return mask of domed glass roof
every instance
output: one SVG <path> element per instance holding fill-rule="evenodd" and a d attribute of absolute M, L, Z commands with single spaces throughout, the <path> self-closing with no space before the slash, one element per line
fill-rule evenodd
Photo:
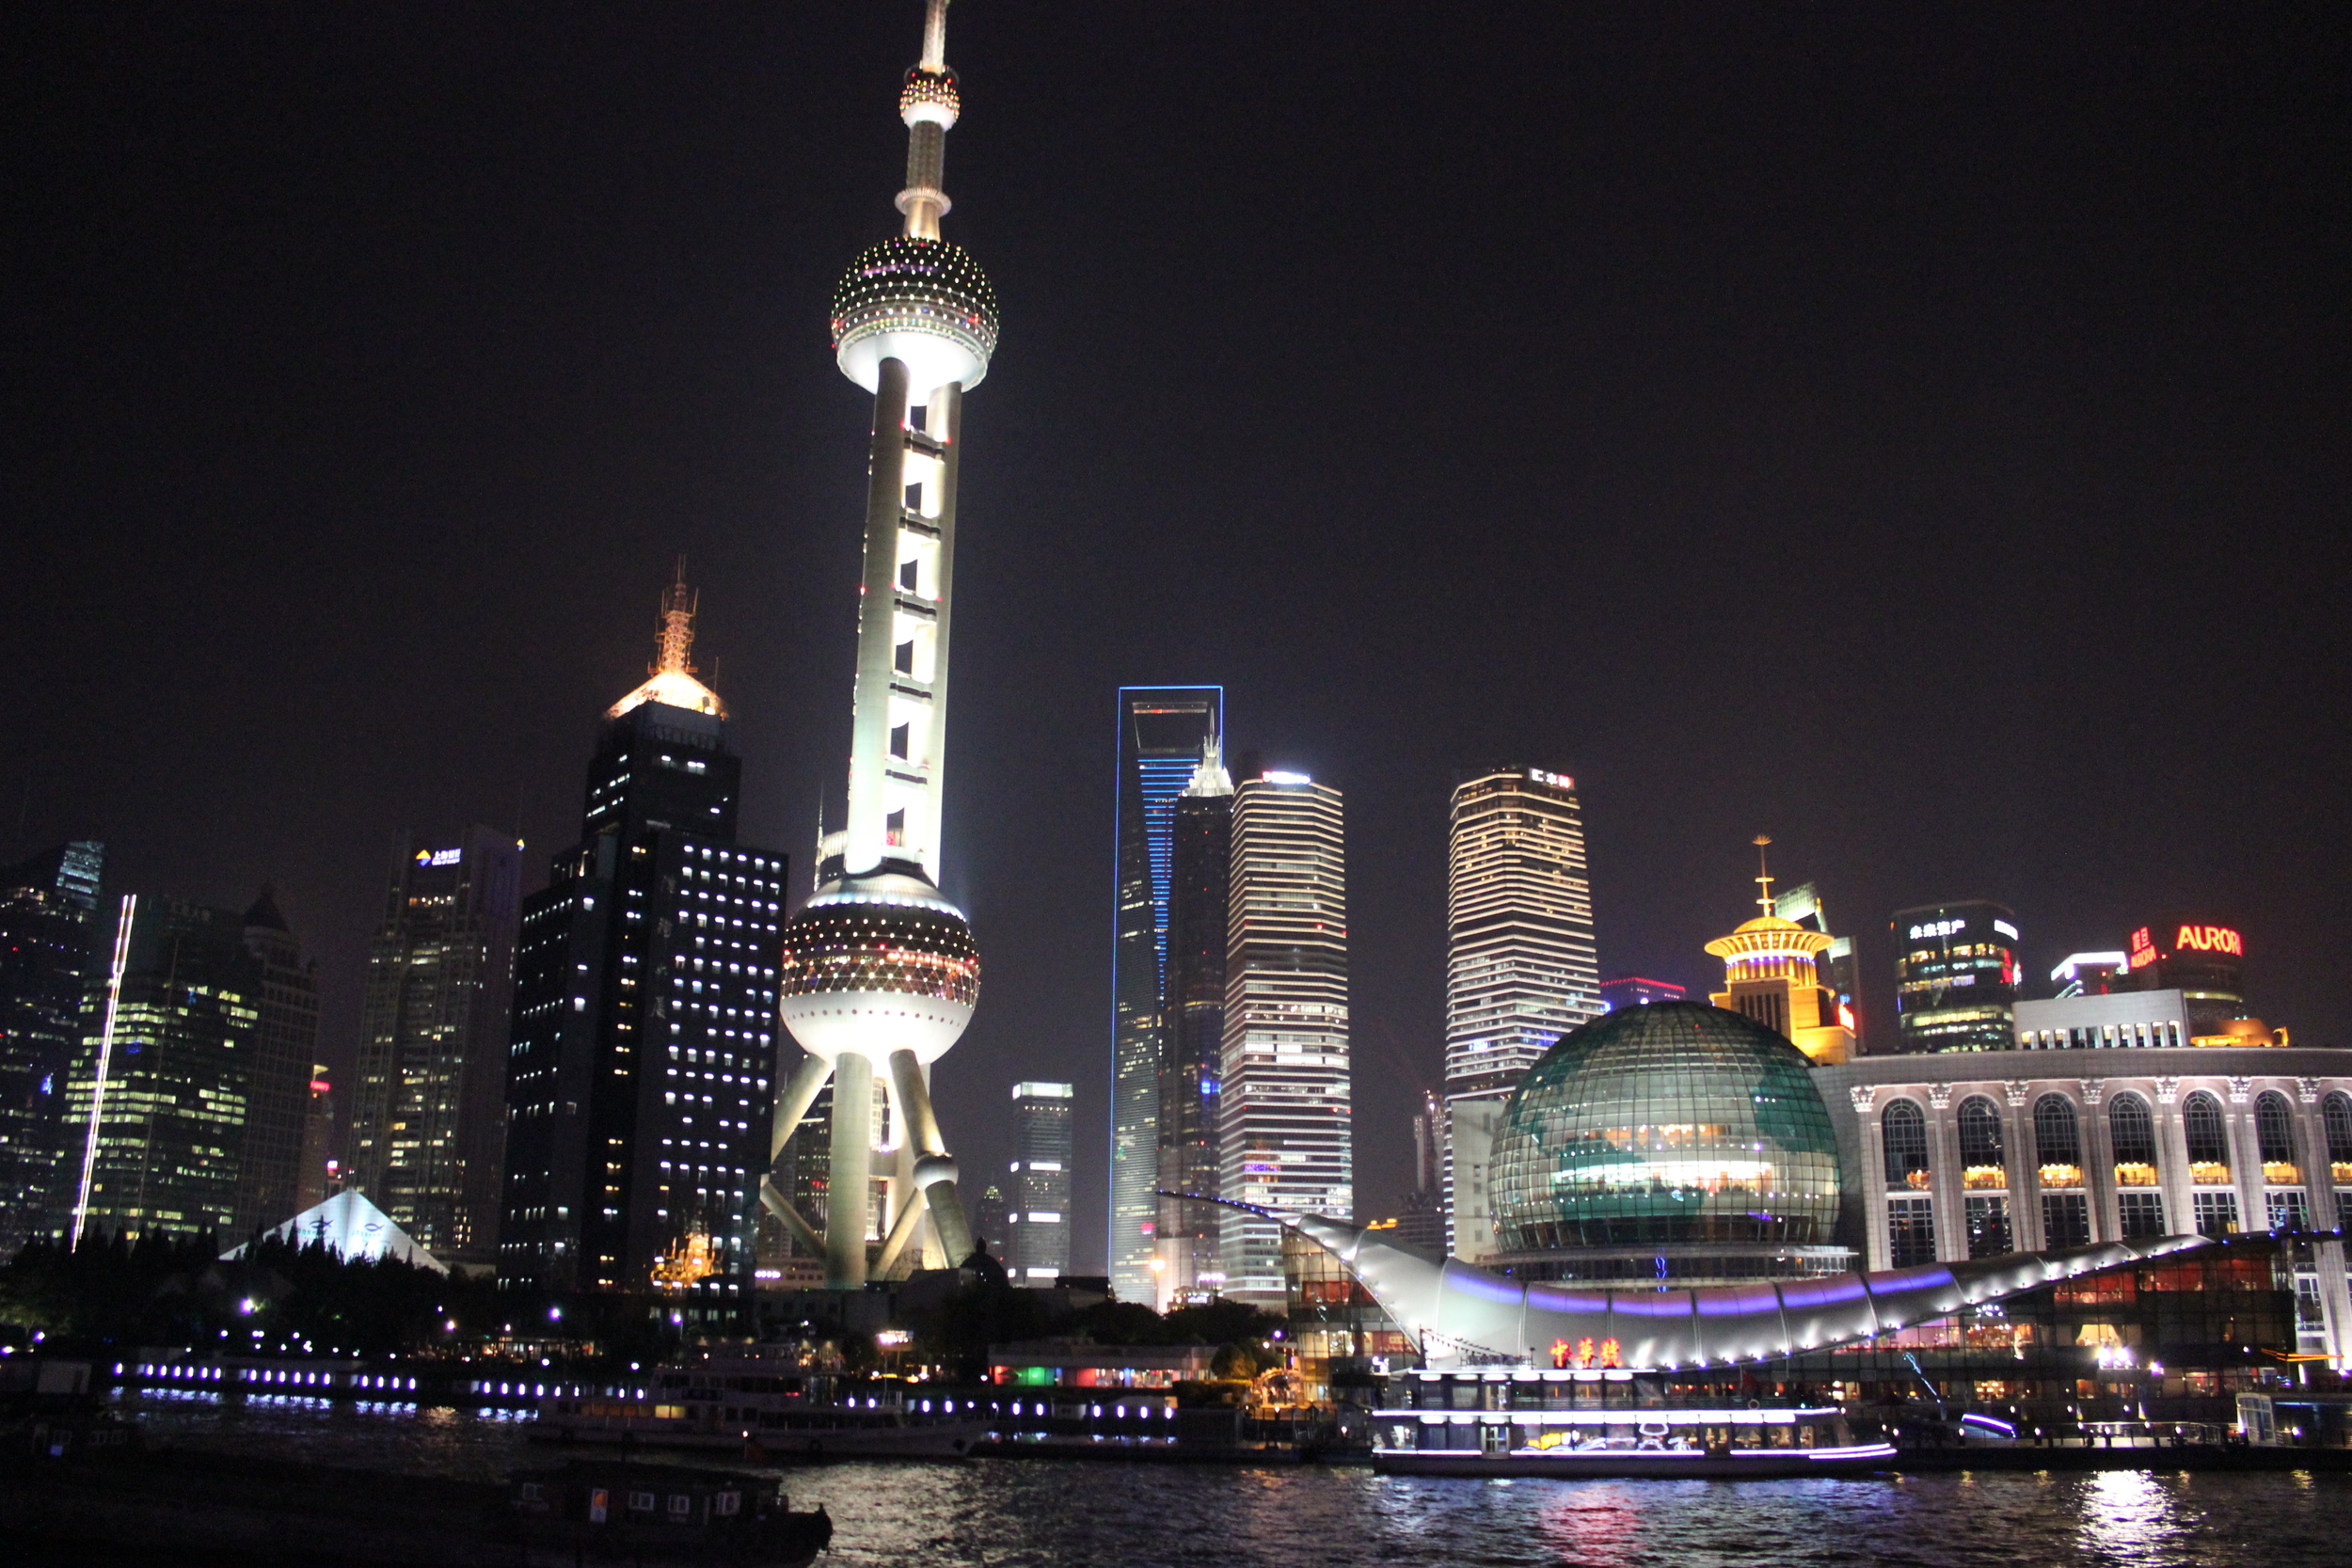
<path fill-rule="evenodd" d="M 1501 1243 L 1506 1254 L 1574 1247 L 1686 1243 L 1827 1244 L 1833 1241 L 1838 1209 L 1839 1171 L 1832 1123 L 1802 1052 L 1781 1036 L 1740 1014 L 1697 1004 L 1661 1003 L 1625 1007 L 1564 1037 L 1531 1069 L 1507 1106 L 1492 1157 L 1490 1189 Z"/>

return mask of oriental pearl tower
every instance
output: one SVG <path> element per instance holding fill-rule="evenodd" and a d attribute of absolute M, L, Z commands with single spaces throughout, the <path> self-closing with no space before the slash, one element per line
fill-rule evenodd
<path fill-rule="evenodd" d="M 921 62 L 907 73 L 898 109 L 910 135 L 906 186 L 896 198 L 904 231 L 860 253 L 835 291 L 830 325 L 838 368 L 873 400 L 845 831 L 820 843 L 818 889 L 782 933 L 781 1020 L 807 1055 L 779 1067 L 770 1166 L 827 1082 L 833 1081 L 831 1149 L 822 1232 L 768 1179 L 761 1201 L 803 1243 L 823 1251 L 827 1288 L 854 1289 L 930 1254 L 949 1267 L 964 1261 L 974 1244 L 929 1092 L 930 1068 L 961 1037 L 978 995 L 978 953 L 963 914 L 938 893 L 961 395 L 983 379 L 997 338 L 997 310 L 986 277 L 963 250 L 939 234 L 950 203 L 942 186 L 945 137 L 959 117 L 956 77 L 945 61 L 946 0 L 928 0 Z M 877 1143 L 874 1085 L 878 1069 L 888 1074 L 890 1136 Z"/>

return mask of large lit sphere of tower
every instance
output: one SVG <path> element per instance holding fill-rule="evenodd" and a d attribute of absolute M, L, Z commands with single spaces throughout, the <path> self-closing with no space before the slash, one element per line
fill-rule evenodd
<path fill-rule="evenodd" d="M 833 341 L 841 372 L 868 392 L 878 389 L 880 362 L 894 357 L 908 365 L 910 389 L 916 397 L 932 388 L 958 381 L 968 390 L 983 379 L 998 336 L 997 306 L 988 278 L 965 250 L 951 242 L 897 236 L 867 248 L 847 271 L 834 294 L 831 321 Z"/>
<path fill-rule="evenodd" d="M 781 1012 L 785 1025 L 806 1052 L 831 1062 L 850 1052 L 878 1064 L 903 1048 L 927 1066 L 946 1053 L 964 1032 L 977 1002 L 979 984 L 978 952 L 964 916 L 917 879 L 885 875 L 834 883 L 811 898 L 782 932 Z"/>

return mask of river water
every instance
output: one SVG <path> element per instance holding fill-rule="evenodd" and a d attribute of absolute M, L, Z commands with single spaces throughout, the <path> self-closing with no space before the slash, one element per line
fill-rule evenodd
<path fill-rule="evenodd" d="M 1755 1568 L 1763 1564 L 2101 1565 L 2287 1568 L 2352 1562 L 2352 1476 L 2080 1473 L 1943 1475 L 1852 1481 L 1562 1482 L 1383 1478 L 1359 1467 L 1270 1467 L 988 1459 L 942 1465 L 846 1463 L 789 1472 L 793 1507 L 825 1506 L 837 1524 L 833 1561 L 908 1568 L 1287 1568 L 1346 1563 L 1618 1568 Z M 158 1399 L 150 1395 L 121 1404 L 156 1443 L 248 1451 L 382 1469 L 487 1479 L 548 1455 L 527 1443 L 520 1418 L 437 1410 L 379 1412 L 296 1400 Z"/>

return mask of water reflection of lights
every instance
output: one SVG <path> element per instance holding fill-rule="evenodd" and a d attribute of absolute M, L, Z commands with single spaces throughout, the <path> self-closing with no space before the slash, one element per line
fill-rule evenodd
<path fill-rule="evenodd" d="M 2190 1560 L 2185 1552 L 2195 1519 L 2170 1482 L 2143 1471 L 2103 1471 L 2084 1479 L 2079 1538 L 2086 1552 L 2104 1561 L 2121 1564 L 2168 1564 Z"/>
<path fill-rule="evenodd" d="M 1561 1553 L 1563 1560 L 1587 1568 L 1607 1568 L 1634 1561 L 1641 1551 L 1640 1506 L 1634 1494 L 1622 1483 L 1606 1482 L 1568 1487 L 1540 1510 L 1540 1528 L 1548 1543 Z"/>

